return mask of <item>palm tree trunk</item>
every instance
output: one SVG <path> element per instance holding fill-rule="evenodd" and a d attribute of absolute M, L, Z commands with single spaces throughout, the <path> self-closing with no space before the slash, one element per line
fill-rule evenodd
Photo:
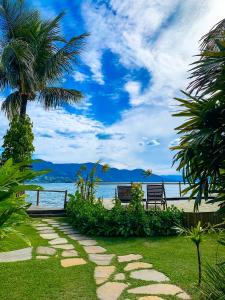
<path fill-rule="evenodd" d="M 22 98 L 20 110 L 20 118 L 22 118 L 26 116 L 26 111 L 28 98 L 27 95 L 22 95 L 21 98 Z"/>

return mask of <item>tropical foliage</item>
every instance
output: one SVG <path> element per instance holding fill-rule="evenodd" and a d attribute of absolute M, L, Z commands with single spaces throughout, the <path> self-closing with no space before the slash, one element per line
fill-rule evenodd
<path fill-rule="evenodd" d="M 194 63 L 191 72 L 191 81 L 188 88 L 190 93 L 185 93 L 186 99 L 176 98 L 180 105 L 180 112 L 173 115 L 187 119 L 184 123 L 177 128 L 180 139 L 179 145 L 172 148 L 178 152 L 175 156 L 174 162 L 178 164 L 178 170 L 182 170 L 185 179 L 191 186 L 186 190 L 192 190 L 191 197 L 196 196 L 195 210 L 197 210 L 202 198 L 209 202 L 218 202 L 223 205 L 221 211 L 225 211 L 225 193 L 224 187 L 225 185 L 225 97 L 225 75 L 224 71 L 225 61 L 225 20 L 221 20 L 208 34 L 203 37 L 201 45 L 201 51 L 199 55 L 199 59 Z M 209 194 L 216 196 L 215 200 L 209 200 Z"/>
<path fill-rule="evenodd" d="M 172 228 L 176 225 L 182 225 L 183 221 L 183 212 L 174 207 L 170 208 L 165 211 L 160 210 L 152 210 L 146 211 L 143 206 L 143 192 L 140 184 L 133 184 L 131 193 L 132 197 L 130 204 L 127 207 L 122 205 L 118 198 L 115 198 L 115 206 L 110 210 L 106 209 L 100 199 L 96 201 L 91 198 L 88 202 L 87 199 L 83 199 L 82 195 L 78 190 L 74 195 L 70 195 L 70 199 L 67 205 L 67 213 L 70 218 L 72 224 L 74 224 L 79 231 L 86 234 L 104 236 L 143 236 L 166 235 L 173 235 L 177 232 Z"/>
<path fill-rule="evenodd" d="M 46 109 L 57 107 L 64 103 L 74 103 L 78 101 L 82 98 L 82 93 L 76 90 L 53 86 L 56 82 L 62 80 L 64 74 L 70 72 L 77 61 L 87 35 L 83 34 L 78 36 L 73 36 L 70 40 L 66 40 L 62 35 L 60 29 L 60 23 L 64 15 L 63 12 L 53 19 L 42 19 L 38 11 L 32 8 L 29 9 L 23 0 L 2 0 L 0 3 L 0 23 L 1 39 L 0 60 L 0 88 L 5 91 L 9 87 L 14 91 L 8 95 L 2 105 L 2 109 L 10 119 L 16 115 L 25 116 L 28 101 L 38 100 Z"/>
<path fill-rule="evenodd" d="M 175 227 L 175 230 L 180 234 L 182 234 L 186 236 L 195 244 L 196 248 L 198 265 L 198 284 L 200 287 L 202 276 L 202 267 L 200 249 L 200 245 L 203 239 L 203 234 L 207 232 L 208 232 L 208 228 L 203 228 L 201 222 L 199 221 L 195 227 L 188 228 L 180 227 Z"/>
<path fill-rule="evenodd" d="M 25 116 L 24 118 L 20 118 L 17 116 L 15 116 L 10 123 L 10 126 L 6 134 L 3 139 L 4 140 L 3 145 L 4 150 L 2 154 L 2 161 L 5 161 L 12 157 L 14 163 L 26 161 L 30 161 L 32 157 L 32 153 L 34 152 L 34 148 L 33 144 L 34 136 L 32 132 L 32 124 L 29 117 Z"/>
<path fill-rule="evenodd" d="M 45 172 L 35 172 L 29 168 L 27 168 L 27 164 L 21 163 L 17 164 L 13 164 L 12 158 L 3 164 L 0 168 L 0 238 L 4 237 L 10 232 L 14 231 L 14 227 L 24 221 L 27 217 L 26 209 L 31 205 L 25 202 L 25 197 L 24 190 L 32 190 L 41 189 L 41 187 L 34 185 L 24 184 L 24 182 L 44 173 Z"/>
<path fill-rule="evenodd" d="M 102 172 L 107 172 L 109 168 L 110 167 L 106 164 L 102 165 L 101 167 L 100 162 L 98 160 L 88 172 L 87 167 L 86 165 L 82 165 L 78 171 L 76 175 L 76 183 L 77 193 L 78 197 L 84 200 L 93 202 L 95 200 L 95 196 L 96 188 L 101 179 L 97 177 L 96 172 L 100 167 Z"/>

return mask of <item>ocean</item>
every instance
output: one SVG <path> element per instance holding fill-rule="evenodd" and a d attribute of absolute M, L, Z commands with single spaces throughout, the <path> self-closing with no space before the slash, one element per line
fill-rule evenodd
<path fill-rule="evenodd" d="M 64 193 L 59 193 L 49 192 L 40 192 L 39 205 L 43 207 L 47 207 L 62 208 L 64 203 Z M 43 187 L 46 190 L 59 190 L 63 191 L 67 190 L 69 194 L 74 194 L 76 189 L 75 184 L 73 183 L 40 183 L 39 185 Z M 96 189 L 96 197 L 110 198 L 114 197 L 117 184 L 100 184 Z M 179 197 L 180 195 L 179 184 L 170 182 L 172 183 L 166 184 L 165 182 L 165 189 L 167 197 Z M 31 203 L 36 206 L 37 192 L 29 191 L 31 192 L 27 192 L 28 196 L 27 198 L 27 202 Z M 146 193 L 146 184 L 143 184 L 142 187 L 144 192 Z M 184 186 L 182 183 L 181 187 L 183 190 Z"/>

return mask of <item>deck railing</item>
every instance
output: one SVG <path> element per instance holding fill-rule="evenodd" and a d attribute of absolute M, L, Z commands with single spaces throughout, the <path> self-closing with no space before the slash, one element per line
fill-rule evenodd
<path fill-rule="evenodd" d="M 166 199 L 172 201 L 185 200 L 189 199 L 189 194 L 185 195 L 185 197 L 182 193 L 182 190 L 189 185 L 182 183 L 184 182 L 177 181 L 179 182 L 164 182 L 164 184 L 166 192 Z M 68 192 L 67 190 L 48 190 L 44 189 L 46 190 L 41 190 L 33 191 L 31 192 L 36 192 L 36 206 L 40 206 L 40 197 L 41 193 L 59 193 L 64 194 L 64 208 L 65 208 L 67 204 Z M 129 185 L 132 183 L 128 182 L 101 182 L 97 185 L 102 186 L 106 186 L 108 185 L 115 186 L 115 190 L 118 185 Z M 143 191 L 146 192 L 146 185 L 151 184 L 159 184 L 159 182 L 140 182 L 143 186 Z M 112 194 L 110 198 L 113 198 L 116 192 L 112 190 Z M 210 197 L 208 198 L 212 198 L 214 197 Z"/>
<path fill-rule="evenodd" d="M 67 201 L 68 191 L 66 190 L 31 190 L 31 192 L 36 192 L 36 206 L 38 207 L 40 204 L 40 193 L 47 193 L 45 192 L 50 193 L 48 192 L 53 193 L 63 193 L 64 195 L 64 210 L 66 207 Z"/>

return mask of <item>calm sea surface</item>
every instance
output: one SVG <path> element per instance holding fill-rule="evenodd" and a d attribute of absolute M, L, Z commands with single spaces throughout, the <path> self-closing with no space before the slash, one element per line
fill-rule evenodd
<path fill-rule="evenodd" d="M 63 207 L 64 199 L 64 193 L 41 192 L 40 193 L 40 206 L 49 207 L 59 207 L 59 208 Z M 40 185 L 46 190 L 67 190 L 69 194 L 74 194 L 76 189 L 74 184 L 72 183 L 41 183 Z M 96 196 L 98 197 L 109 198 L 113 198 L 115 194 L 116 185 L 110 184 L 104 185 L 106 184 L 102 184 L 97 187 L 96 192 Z M 179 197 L 179 188 L 178 184 L 174 183 L 175 184 L 165 184 L 166 196 L 169 197 Z M 37 196 L 36 197 L 36 192 L 28 192 L 28 194 L 27 201 L 30 202 L 35 205 Z M 142 186 L 145 193 L 146 189 L 146 185 L 144 184 Z"/>

